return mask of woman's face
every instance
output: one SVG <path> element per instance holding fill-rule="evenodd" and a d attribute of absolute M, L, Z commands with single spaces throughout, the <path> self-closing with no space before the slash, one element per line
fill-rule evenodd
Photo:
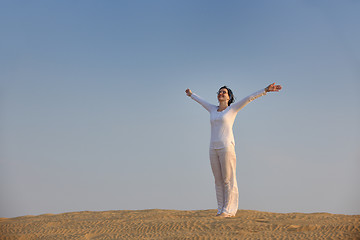
<path fill-rule="evenodd" d="M 218 100 L 219 102 L 224 101 L 228 102 L 230 99 L 228 92 L 229 91 L 225 88 L 223 88 L 219 90 L 218 95 Z"/>

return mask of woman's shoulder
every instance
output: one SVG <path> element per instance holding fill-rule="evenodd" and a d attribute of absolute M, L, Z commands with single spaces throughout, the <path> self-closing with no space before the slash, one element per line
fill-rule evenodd
<path fill-rule="evenodd" d="M 218 109 L 218 106 L 216 105 L 210 104 L 210 110 L 211 112 L 215 111 L 215 113 Z"/>

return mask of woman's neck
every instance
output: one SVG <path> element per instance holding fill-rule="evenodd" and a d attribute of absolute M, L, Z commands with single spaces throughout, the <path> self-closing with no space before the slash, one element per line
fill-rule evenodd
<path fill-rule="evenodd" d="M 228 106 L 227 102 L 226 101 L 223 101 L 219 102 L 219 104 L 218 111 L 222 111 L 226 109 Z"/>

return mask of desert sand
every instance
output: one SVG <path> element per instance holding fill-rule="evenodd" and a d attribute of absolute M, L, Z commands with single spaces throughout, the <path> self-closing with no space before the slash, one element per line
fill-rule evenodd
<path fill-rule="evenodd" d="M 0 218 L 0 239 L 119 239 L 318 239 L 360 239 L 360 215 L 346 215 L 323 213 L 274 213 L 249 210 L 239 210 L 236 216 L 232 218 L 221 218 L 215 217 L 216 210 L 201 210 L 191 211 L 169 210 L 153 209 L 149 210 L 129 210 L 96 212 L 88 211 L 57 214 L 47 214 L 36 216 L 25 216 L 13 218 Z"/>

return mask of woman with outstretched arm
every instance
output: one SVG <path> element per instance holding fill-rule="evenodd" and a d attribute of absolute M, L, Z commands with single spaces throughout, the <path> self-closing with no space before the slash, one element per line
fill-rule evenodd
<path fill-rule="evenodd" d="M 223 217 L 234 217 L 238 208 L 238 190 L 236 178 L 236 164 L 235 143 L 232 129 L 237 113 L 240 110 L 249 103 L 259 97 L 267 94 L 267 92 L 276 92 L 280 91 L 282 87 L 274 83 L 252 94 L 238 102 L 234 103 L 234 97 L 232 91 L 228 87 L 224 86 L 219 89 L 217 97 L 219 103 L 218 107 L 209 103 L 194 93 L 189 88 L 185 91 L 187 95 L 200 104 L 210 113 L 211 133 L 209 152 L 211 166 L 215 181 L 216 194 L 218 207 L 216 216 Z"/>

